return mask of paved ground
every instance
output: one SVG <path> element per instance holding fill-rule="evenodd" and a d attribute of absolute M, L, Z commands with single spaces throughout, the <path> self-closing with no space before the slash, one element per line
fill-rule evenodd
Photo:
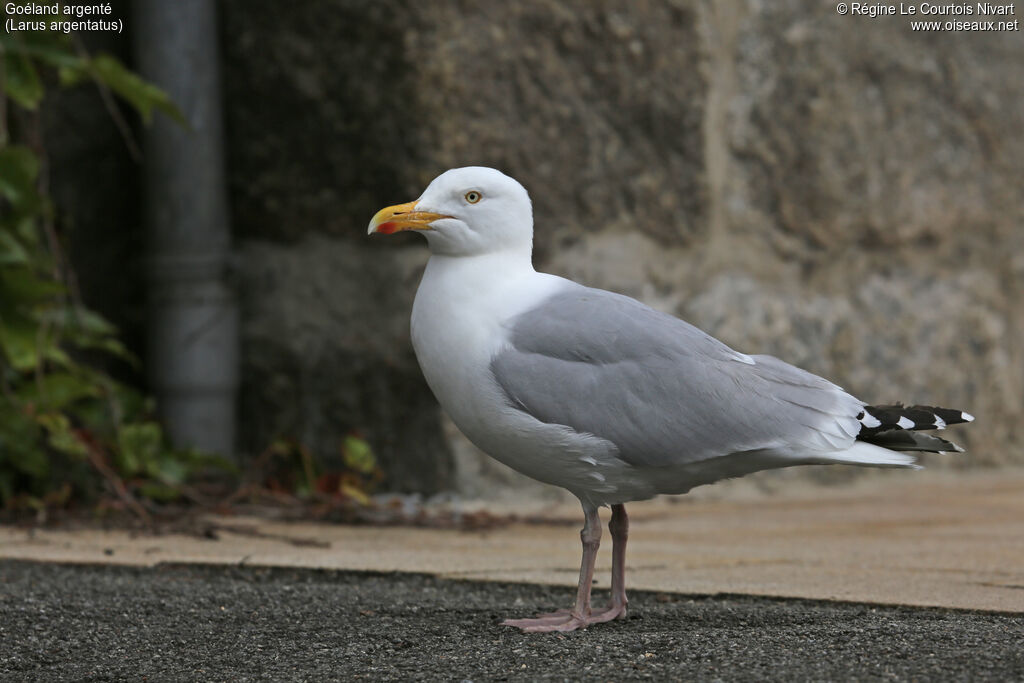
<path fill-rule="evenodd" d="M 627 568 L 628 587 L 688 594 L 730 593 L 1024 612 L 1024 471 L 1005 471 L 975 473 L 883 473 L 851 488 L 804 488 L 788 485 L 773 496 L 729 494 L 719 499 L 684 497 L 675 503 L 664 500 L 629 505 L 632 522 Z M 563 524 L 518 524 L 475 533 L 456 530 L 274 523 L 256 519 L 222 518 L 209 520 L 218 540 L 186 536 L 140 536 L 121 531 L 29 531 L 0 526 L 0 558 L 147 565 L 194 562 L 430 573 L 449 578 L 573 585 L 578 578 L 580 511 L 574 505 L 541 512 L 543 517 Z M 609 550 L 606 543 L 598 559 L 598 586 L 608 586 Z M 704 495 L 730 491 L 728 487 L 703 488 Z"/>
<path fill-rule="evenodd" d="M 524 635 L 496 624 L 502 617 L 560 606 L 569 596 L 567 589 L 534 585 L 455 581 L 414 574 L 372 574 L 346 571 L 218 566 L 160 566 L 153 568 L 46 564 L 0 560 L 0 679 L 23 681 L 82 680 L 607 680 L 825 680 L 1024 681 L 1024 627 L 1020 615 L 730 596 L 700 597 L 634 592 L 631 603 L 634 615 L 626 621 L 566 635 Z"/>
<path fill-rule="evenodd" d="M 497 625 L 502 618 L 568 606 L 579 562 L 579 512 L 573 507 L 550 508 L 540 514 L 555 524 L 516 524 L 483 531 L 273 523 L 262 519 L 210 518 L 210 537 L 135 535 L 124 531 L 0 529 L 0 680 L 496 680 L 620 680 L 631 678 L 722 680 L 1024 680 L 1024 473 L 1017 471 L 894 475 L 842 489 L 788 487 L 774 496 L 730 492 L 633 505 L 628 568 L 632 618 L 572 635 L 524 635 Z M 607 586 L 608 554 L 599 556 L 599 586 Z"/>

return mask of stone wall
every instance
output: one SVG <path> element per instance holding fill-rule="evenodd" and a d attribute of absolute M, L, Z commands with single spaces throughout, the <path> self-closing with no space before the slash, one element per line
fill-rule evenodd
<path fill-rule="evenodd" d="M 822 374 L 869 401 L 933 402 L 971 410 L 979 421 L 955 435 L 972 453 L 955 459 L 929 458 L 929 465 L 959 467 L 1024 461 L 1014 423 L 1024 404 L 1024 84 L 1021 33 L 914 33 L 905 18 L 842 17 L 823 2 L 525 0 L 518 3 L 228 0 L 222 4 L 225 96 L 233 219 L 240 250 L 244 353 L 241 433 L 250 451 L 277 434 L 293 434 L 329 457 L 346 431 L 360 430 L 376 445 L 395 489 L 429 491 L 455 487 L 470 494 L 493 495 L 496 484 L 519 487 L 521 479 L 479 455 L 445 423 L 417 369 L 408 338 L 408 315 L 426 250 L 416 236 L 368 240 L 364 226 L 378 207 L 415 198 L 430 179 L 450 166 L 495 165 L 524 183 L 535 201 L 537 268 L 626 293 L 696 323 L 742 351 L 773 354 Z"/>

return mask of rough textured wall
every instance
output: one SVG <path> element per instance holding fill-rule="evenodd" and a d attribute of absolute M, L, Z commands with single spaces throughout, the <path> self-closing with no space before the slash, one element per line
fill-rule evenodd
<path fill-rule="evenodd" d="M 391 25 L 401 4 L 374 2 L 224 2 L 222 14 L 226 127 L 232 213 L 239 251 L 243 357 L 239 433 L 242 447 L 254 454 L 276 436 L 294 436 L 324 458 L 337 458 L 342 437 L 353 430 L 364 434 L 376 448 L 391 489 L 433 492 L 451 487 L 451 460 L 436 404 L 415 363 L 402 310 L 408 310 L 425 255 L 420 250 L 373 244 L 365 240 L 365 226 L 383 197 L 384 188 L 401 196 L 414 190 L 419 156 L 417 115 L 406 105 L 414 96 L 414 71 L 402 50 L 381 48 L 393 40 Z"/>
<path fill-rule="evenodd" d="M 426 250 L 414 235 L 369 241 L 364 225 L 380 206 L 415 198 L 430 179 L 450 166 L 491 164 L 522 180 L 535 200 L 537 267 L 633 295 L 702 326 L 743 351 L 771 353 L 829 377 L 868 400 L 932 401 L 970 409 L 980 420 L 956 435 L 973 453 L 955 463 L 1021 462 L 1020 441 L 1011 428 L 1024 400 L 1024 318 L 1024 202 L 1024 85 L 1021 34 L 916 34 L 903 19 L 843 17 L 818 2 L 613 2 L 532 0 L 516 3 L 357 1 L 282 3 L 229 0 L 223 4 L 226 100 L 234 223 L 240 240 L 245 322 L 243 424 L 251 448 L 275 433 L 293 433 L 328 455 L 346 430 L 363 429 L 382 453 L 395 487 L 435 490 L 455 484 L 468 493 L 485 493 L 493 482 L 518 483 L 503 467 L 480 457 L 445 424 L 418 373 L 408 340 L 408 313 Z"/>
<path fill-rule="evenodd" d="M 913 33 L 905 18 L 871 22 L 812 11 L 813 3 L 740 4 L 739 16 L 716 22 L 734 32 L 727 68 L 734 71 L 726 120 L 729 159 L 720 197 L 730 257 L 722 258 L 721 274 L 687 308 L 737 345 L 753 344 L 827 374 L 868 400 L 932 401 L 969 408 L 981 421 L 959 432 L 972 453 L 956 463 L 996 463 L 1022 459 L 1013 423 L 1024 406 L 1024 354 L 1019 344 L 1024 323 L 1024 201 L 1024 135 L 1024 82 L 1019 78 L 1024 62 L 1020 33 Z M 742 252 L 764 255 L 761 268 L 748 267 Z M 753 288 L 735 276 L 737 269 L 757 283 Z"/>

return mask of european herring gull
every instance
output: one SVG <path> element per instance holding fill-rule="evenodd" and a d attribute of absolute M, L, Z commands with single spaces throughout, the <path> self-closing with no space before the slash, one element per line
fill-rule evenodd
<path fill-rule="evenodd" d="M 517 181 L 492 168 L 470 167 L 450 170 L 437 177 L 416 201 L 383 209 L 370 220 L 369 234 L 416 230 L 426 235 L 431 254 L 415 298 L 411 323 L 412 342 L 425 378 L 447 414 L 474 444 L 501 462 L 537 480 L 569 489 L 581 501 L 586 521 L 581 532 L 583 552 L 576 602 L 571 609 L 502 623 L 529 631 L 568 631 L 626 616 L 625 551 L 629 525 L 624 503 L 666 494 L 682 494 L 698 486 L 767 469 L 813 464 L 917 468 L 911 451 L 963 451 L 952 442 L 918 431 L 974 420 L 963 411 L 925 406 L 870 406 L 828 381 L 771 356 L 742 354 L 688 323 L 624 296 L 535 271 L 532 265 L 533 216 L 529 195 Z M 598 508 L 611 506 L 609 529 L 613 540 L 611 604 L 601 610 L 590 605 L 591 584 L 601 531 Z"/>

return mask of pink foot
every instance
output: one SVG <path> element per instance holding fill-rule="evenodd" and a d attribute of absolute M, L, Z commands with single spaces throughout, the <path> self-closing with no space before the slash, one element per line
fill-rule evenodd
<path fill-rule="evenodd" d="M 560 610 L 556 612 L 539 615 L 535 618 L 505 620 L 500 624 L 519 628 L 525 632 L 566 632 L 586 628 L 591 625 L 625 618 L 627 611 L 625 605 L 613 605 L 606 609 L 597 611 L 590 611 L 586 614 L 577 614 L 569 610 Z"/>

